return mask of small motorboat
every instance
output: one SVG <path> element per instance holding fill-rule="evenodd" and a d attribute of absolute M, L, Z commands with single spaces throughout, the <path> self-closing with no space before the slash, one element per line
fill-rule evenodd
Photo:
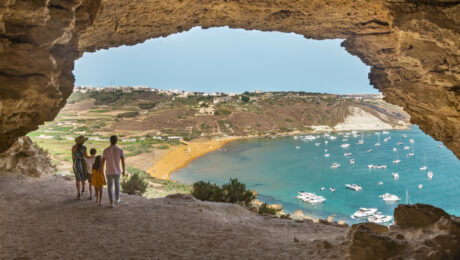
<path fill-rule="evenodd" d="M 343 148 L 348 148 L 350 145 L 351 144 L 345 143 L 340 146 Z"/>
<path fill-rule="evenodd" d="M 341 165 L 335 162 L 334 162 L 332 166 L 329 168 L 339 168 Z"/>
<path fill-rule="evenodd" d="M 403 139 L 404 138 L 407 138 L 407 134 L 402 134 Z"/>
<path fill-rule="evenodd" d="M 384 223 L 389 222 L 394 219 L 392 218 L 394 217 L 387 215 L 383 215 L 382 213 L 378 212 L 373 215 L 368 217 L 367 220 L 374 223 L 380 224 Z"/>
<path fill-rule="evenodd" d="M 393 151 L 396 152 L 397 150 L 396 146 L 394 149 L 393 147 Z"/>
<path fill-rule="evenodd" d="M 395 180 L 398 180 L 399 178 L 399 174 L 394 172 L 393 171 L 392 175 Z"/>
<path fill-rule="evenodd" d="M 428 179 L 432 179 L 433 177 L 433 172 L 431 171 L 430 170 L 427 174 Z"/>
<path fill-rule="evenodd" d="M 358 144 L 364 144 L 364 140 L 360 140 L 359 139 Z"/>
<path fill-rule="evenodd" d="M 420 183 L 418 186 L 418 189 L 422 189 L 423 187 L 422 183 L 421 185 Z"/>
<path fill-rule="evenodd" d="M 382 134 L 387 135 L 390 133 L 387 131 L 382 131 Z"/>
<path fill-rule="evenodd" d="M 366 218 L 370 216 L 375 214 L 376 213 L 378 209 L 376 208 L 360 208 L 360 209 L 351 215 L 352 220 L 353 219 Z"/>
<path fill-rule="evenodd" d="M 397 142 L 397 144 L 398 146 L 404 144 L 401 142 Z"/>
<path fill-rule="evenodd" d="M 397 159 L 398 160 L 393 160 L 393 164 L 397 164 L 401 162 L 401 160 Z"/>
<path fill-rule="evenodd" d="M 323 156 L 328 157 L 330 157 L 330 155 L 331 154 L 327 153 Z"/>
<path fill-rule="evenodd" d="M 330 136 L 329 138 L 330 140 L 334 140 L 338 138 L 335 136 Z"/>
<path fill-rule="evenodd" d="M 343 142 L 347 142 L 348 140 L 348 138 L 346 138 L 342 139 Z"/>
<path fill-rule="evenodd" d="M 373 149 L 370 149 L 366 152 L 373 152 Z"/>
<path fill-rule="evenodd" d="M 389 193 L 385 193 L 385 194 L 378 196 L 381 198 L 385 201 L 393 202 L 401 200 L 401 198 L 400 198 L 396 195 L 391 194 Z"/>
<path fill-rule="evenodd" d="M 412 157 L 415 156 L 415 153 L 411 153 L 407 154 L 408 157 Z"/>
<path fill-rule="evenodd" d="M 353 154 L 351 153 L 344 153 L 344 156 L 351 156 Z"/>
<path fill-rule="evenodd" d="M 380 186 L 384 184 L 382 183 L 384 182 L 380 181 L 376 184 Z"/>
<path fill-rule="evenodd" d="M 426 162 L 426 154 L 425 152 L 424 165 L 425 166 L 420 167 L 421 172 L 422 171 L 425 171 L 427 169 Z"/>
<path fill-rule="evenodd" d="M 300 146 L 296 146 L 296 149 L 300 149 Z"/>
<path fill-rule="evenodd" d="M 368 165 L 368 168 L 371 169 L 385 169 L 388 167 L 385 165 L 375 165 L 372 164 Z"/>
<path fill-rule="evenodd" d="M 354 164 L 355 162 L 355 160 L 354 159 L 350 159 L 350 162 L 349 160 L 350 164 Z"/>
<path fill-rule="evenodd" d="M 328 142 L 326 139 L 324 142 L 327 146 Z"/>
<path fill-rule="evenodd" d="M 324 153 L 325 151 L 327 154 L 328 150 L 329 149 L 324 149 Z"/>
<path fill-rule="evenodd" d="M 411 143 L 414 143 L 415 142 L 414 139 L 409 139 L 410 144 Z"/>
<path fill-rule="evenodd" d="M 320 143 L 318 142 L 314 144 L 316 145 L 314 146 L 320 146 Z"/>
<path fill-rule="evenodd" d="M 325 187 L 321 187 L 320 190 L 322 191 L 326 189 Z"/>
<path fill-rule="evenodd" d="M 408 146 L 404 146 L 404 150 L 409 150 L 411 148 Z"/>
<path fill-rule="evenodd" d="M 362 189 L 362 187 L 356 184 L 350 184 L 352 185 L 348 184 L 345 184 L 346 188 L 357 191 L 361 191 Z"/>
<path fill-rule="evenodd" d="M 334 189 L 336 188 L 331 187 L 330 186 L 330 191 L 333 192 L 337 191 Z"/>

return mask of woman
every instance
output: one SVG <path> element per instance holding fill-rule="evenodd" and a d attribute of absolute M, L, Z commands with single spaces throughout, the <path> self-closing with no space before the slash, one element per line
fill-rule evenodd
<path fill-rule="evenodd" d="M 87 154 L 87 148 L 82 144 L 89 139 L 81 135 L 75 139 L 76 144 L 72 148 L 73 169 L 74 171 L 76 182 L 76 186 L 78 194 L 77 196 L 77 200 L 80 200 L 81 197 L 80 188 L 82 193 L 85 191 L 85 182 L 87 178 L 87 169 L 86 165 L 85 158 L 89 158 Z"/>

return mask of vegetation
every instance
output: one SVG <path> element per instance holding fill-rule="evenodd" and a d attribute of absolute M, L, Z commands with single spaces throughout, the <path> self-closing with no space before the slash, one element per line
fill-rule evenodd
<path fill-rule="evenodd" d="M 117 115 L 118 118 L 128 118 L 135 117 L 139 115 L 139 112 L 135 111 L 130 111 L 132 112 L 128 112 L 122 113 Z"/>
<path fill-rule="evenodd" d="M 148 184 L 145 180 L 145 176 L 142 176 L 140 173 L 136 172 L 130 176 L 123 179 L 120 185 L 121 185 L 122 192 L 125 193 L 132 195 L 141 195 L 141 196 L 146 192 Z"/>
<path fill-rule="evenodd" d="M 242 97 L 241 95 L 241 100 L 244 102 L 249 102 L 250 100 L 251 99 L 247 96 L 243 95 Z"/>
<path fill-rule="evenodd" d="M 263 214 L 276 215 L 276 209 L 270 207 L 265 203 L 261 204 L 258 208 L 258 214 Z"/>
<path fill-rule="evenodd" d="M 155 102 L 147 102 L 145 103 L 139 103 L 138 106 L 140 109 L 149 110 L 155 108 L 155 106 L 159 103 Z"/>
<path fill-rule="evenodd" d="M 255 198 L 255 196 L 252 191 L 246 189 L 246 185 L 240 182 L 236 179 L 231 178 L 229 183 L 225 184 L 221 187 L 215 184 L 211 184 L 210 182 L 206 182 L 200 181 L 193 184 L 192 195 L 196 198 L 201 200 L 219 202 L 237 203 L 241 202 L 247 205 Z"/>
<path fill-rule="evenodd" d="M 215 111 L 214 115 L 230 115 L 232 112 L 230 110 L 226 109 L 222 109 L 224 108 L 220 109 L 219 109 Z"/>

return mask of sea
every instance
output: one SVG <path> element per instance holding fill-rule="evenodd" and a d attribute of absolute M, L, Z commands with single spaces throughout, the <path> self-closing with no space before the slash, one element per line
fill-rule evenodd
<path fill-rule="evenodd" d="M 345 137 L 348 132 L 312 135 L 317 139 L 309 141 L 295 136 L 267 139 L 251 139 L 235 141 L 214 152 L 209 153 L 195 160 L 185 167 L 173 173 L 172 179 L 182 183 L 190 184 L 201 180 L 221 184 L 228 182 L 230 178 L 236 178 L 246 184 L 247 188 L 257 191 L 259 200 L 271 204 L 282 204 L 285 212 L 290 213 L 300 209 L 306 215 L 316 218 L 327 218 L 331 216 L 336 220 L 342 220 L 350 224 L 365 221 L 353 219 L 349 216 L 361 207 L 376 208 L 385 215 L 392 215 L 399 202 L 404 204 L 425 203 L 440 207 L 450 214 L 460 216 L 460 162 L 453 153 L 441 144 L 422 132 L 416 125 L 407 130 L 398 130 L 358 132 L 356 138 L 348 131 L 349 137 Z M 295 198 L 299 191 L 313 192 L 326 198 L 324 203 L 314 205 L 308 204 Z M 387 202 L 378 197 L 385 193 L 395 194 L 402 199 L 398 202 Z M 357 184 L 363 187 L 361 191 L 348 190 L 344 184 Z M 368 164 L 387 165 L 387 169 L 369 169 Z M 433 172 L 433 178 L 429 179 L 427 175 L 428 170 Z M 331 168 L 333 163 L 341 164 L 340 168 Z M 427 169 L 423 171 L 419 168 L 425 165 L 425 153 Z M 392 173 L 398 173 L 400 179 L 395 179 Z M 392 163 L 399 158 L 401 162 L 397 164 Z M 346 148 L 341 147 L 345 143 L 350 145 Z M 351 164 L 349 159 L 354 159 L 355 163 Z M 331 187 L 335 188 L 335 192 L 330 191 Z M 358 144 L 362 138 L 364 143 Z M 351 152 L 351 156 L 343 155 Z M 414 156 L 407 155 L 414 152 Z M 375 146 L 378 141 L 381 145 Z M 330 156 L 324 157 L 327 152 Z"/>

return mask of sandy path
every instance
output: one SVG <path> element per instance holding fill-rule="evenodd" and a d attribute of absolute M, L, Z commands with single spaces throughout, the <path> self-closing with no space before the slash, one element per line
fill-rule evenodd
<path fill-rule="evenodd" d="M 183 198 L 168 198 L 149 200 L 136 196 L 122 195 L 123 202 L 113 209 L 107 207 L 107 201 L 101 209 L 92 201 L 84 200 L 78 201 L 74 200 L 75 193 L 73 183 L 60 177 L 48 176 L 35 179 L 20 176 L 0 175 L 0 259 L 119 259 L 176 258 L 185 259 L 210 258 L 269 259 L 273 258 L 290 259 L 321 259 L 344 258 L 343 243 L 348 228 L 307 222 L 299 223 L 292 220 L 266 219 L 237 205 L 218 203 L 210 203 Z M 293 242 L 295 236 L 300 242 Z"/>

